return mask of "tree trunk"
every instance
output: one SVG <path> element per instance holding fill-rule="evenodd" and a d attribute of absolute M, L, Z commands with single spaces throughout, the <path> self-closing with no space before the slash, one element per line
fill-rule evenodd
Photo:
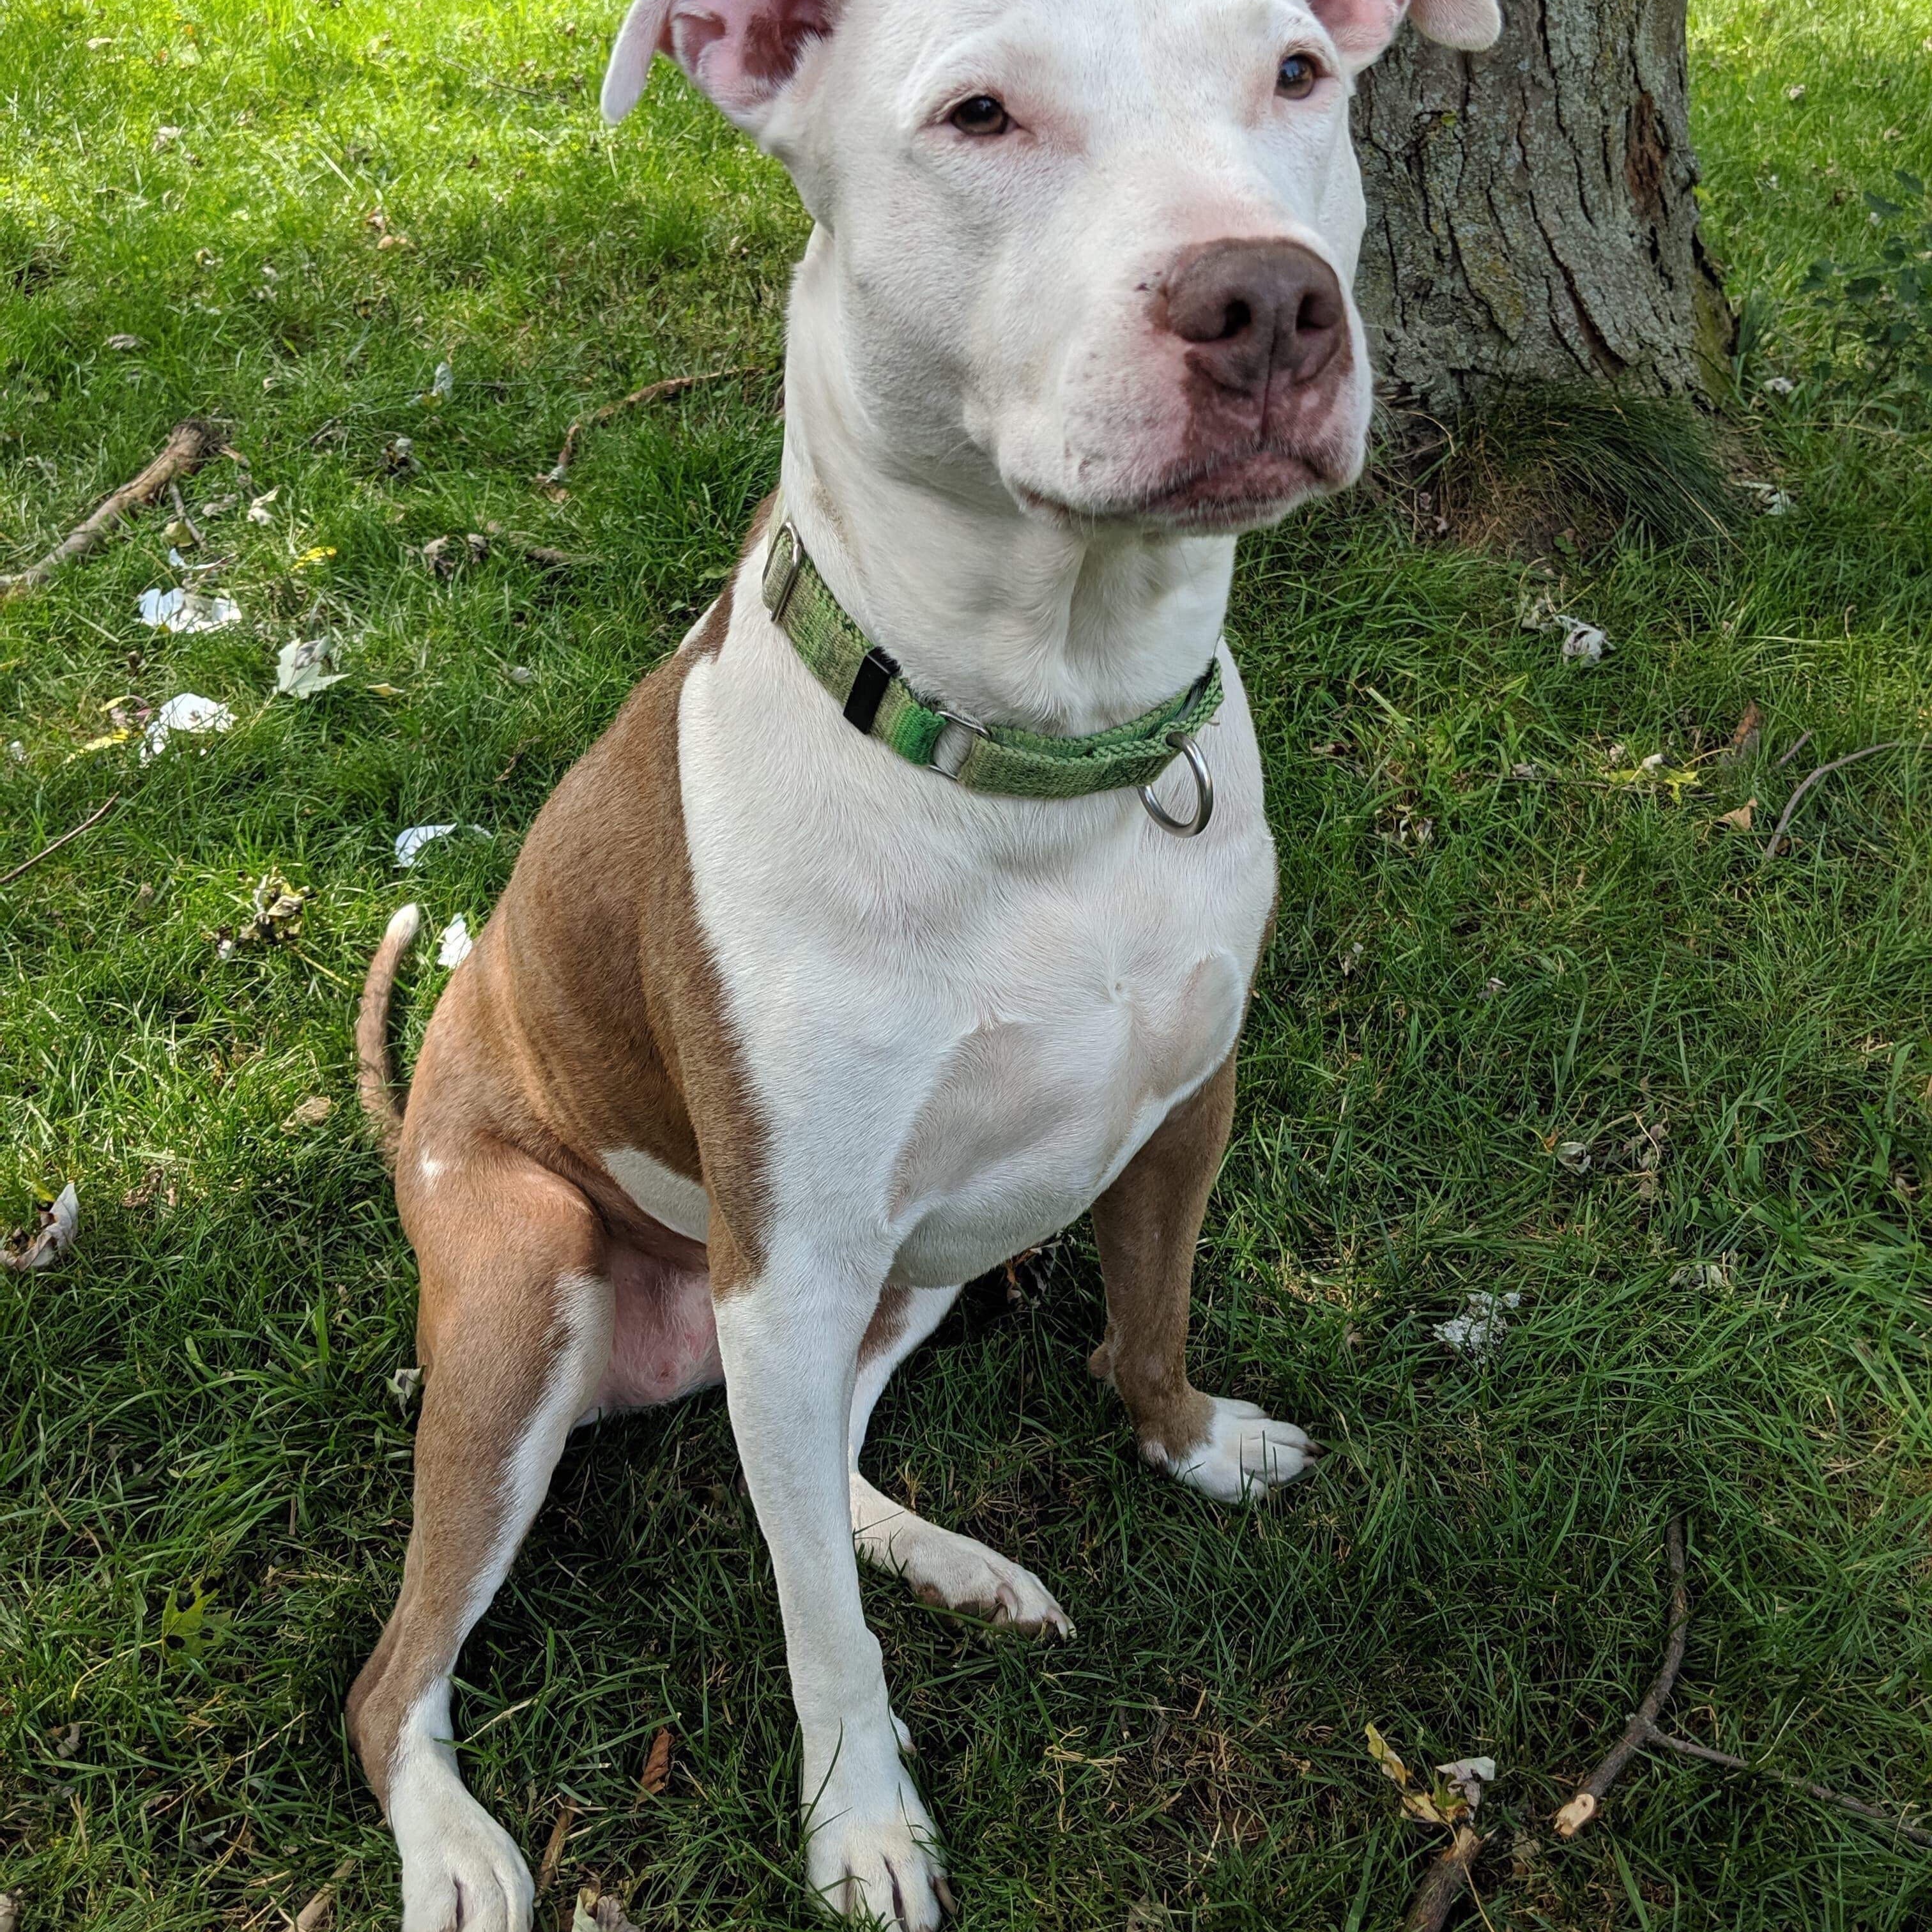
<path fill-rule="evenodd" d="M 1504 0 L 1502 38 L 1486 53 L 1460 55 L 1406 32 L 1360 82 L 1354 116 L 1370 215 L 1357 284 L 1382 380 L 1430 416 L 1453 414 L 1498 385 L 1608 381 L 1654 394 L 1706 394 L 1726 348 L 1730 322 L 1716 274 L 1699 241 L 1686 94 L 1685 0 Z"/>

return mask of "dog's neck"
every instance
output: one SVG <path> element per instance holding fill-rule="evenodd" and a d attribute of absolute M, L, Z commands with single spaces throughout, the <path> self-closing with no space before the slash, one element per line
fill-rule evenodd
<path fill-rule="evenodd" d="M 794 298 L 788 356 L 782 484 L 785 506 L 828 587 L 869 639 L 891 653 L 916 692 L 971 718 L 1059 734 L 1084 734 L 1121 723 L 1172 696 L 1199 676 L 1213 655 L 1225 614 L 1235 545 L 1232 538 L 1062 526 L 1020 511 L 976 450 L 956 463 L 907 454 L 908 438 L 894 438 L 857 395 L 836 334 L 835 304 L 819 297 L 809 256 Z"/>

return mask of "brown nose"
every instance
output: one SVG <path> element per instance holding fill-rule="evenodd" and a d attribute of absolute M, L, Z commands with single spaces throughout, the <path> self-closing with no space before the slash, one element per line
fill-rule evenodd
<path fill-rule="evenodd" d="M 1178 255 L 1167 278 L 1166 326 L 1186 341 L 1197 346 L 1188 358 L 1224 388 L 1245 394 L 1262 394 L 1278 374 L 1296 384 L 1310 382 L 1330 362 L 1345 340 L 1345 305 L 1334 273 L 1310 250 L 1291 241 L 1226 239 L 1192 246 Z"/>

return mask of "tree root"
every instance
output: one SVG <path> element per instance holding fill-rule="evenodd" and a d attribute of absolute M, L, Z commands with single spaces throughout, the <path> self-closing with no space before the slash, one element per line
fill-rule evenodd
<path fill-rule="evenodd" d="M 191 473 L 222 446 L 221 434 L 212 424 L 196 418 L 178 424 L 163 449 L 136 477 L 107 497 L 89 517 L 44 558 L 16 574 L 0 577 L 0 603 L 39 590 L 65 565 L 95 548 L 137 507 L 150 502 L 164 488 Z"/>

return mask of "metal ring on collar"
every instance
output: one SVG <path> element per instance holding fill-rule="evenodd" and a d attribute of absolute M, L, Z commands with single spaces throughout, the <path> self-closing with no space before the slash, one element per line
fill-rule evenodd
<path fill-rule="evenodd" d="M 1214 806 L 1214 792 L 1211 777 L 1205 758 L 1193 736 L 1183 731 L 1167 734 L 1166 742 L 1184 758 L 1194 778 L 1198 794 L 1194 815 L 1191 820 L 1179 820 L 1168 813 L 1157 800 L 1150 786 L 1139 787 L 1139 797 L 1148 814 L 1162 830 L 1178 838 L 1192 838 L 1205 830 L 1211 818 Z"/>
<path fill-rule="evenodd" d="M 788 517 L 773 534 L 768 544 L 761 586 L 767 609 L 775 622 L 782 625 L 793 594 L 802 574 L 806 556 L 795 524 Z M 780 542 L 789 543 L 789 557 L 776 592 L 772 586 L 774 568 L 778 561 Z"/>

